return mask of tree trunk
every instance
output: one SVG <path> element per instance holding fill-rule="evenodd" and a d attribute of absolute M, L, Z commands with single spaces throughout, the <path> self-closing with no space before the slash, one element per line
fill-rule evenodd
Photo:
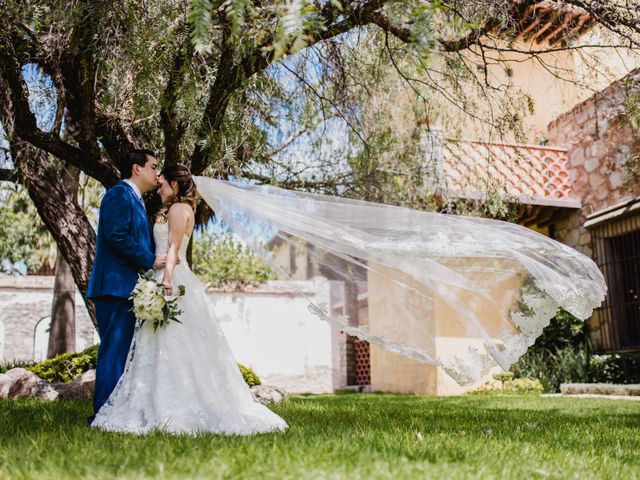
<path fill-rule="evenodd" d="M 23 177 L 27 179 L 26 184 L 29 194 L 37 208 L 40 217 L 57 243 L 59 251 L 69 265 L 75 283 L 82 295 L 85 297 L 95 252 L 96 234 L 82 209 L 78 206 L 75 196 L 61 180 L 59 170 L 46 153 L 39 151 L 24 152 L 12 144 L 12 152 Z M 84 299 L 89 314 L 94 324 L 97 325 L 93 303 Z"/>
<path fill-rule="evenodd" d="M 71 269 L 60 250 L 58 249 L 55 268 L 55 278 L 50 331 L 47 357 L 51 358 L 62 353 L 70 353 L 76 351 L 75 338 L 75 284 Z M 72 167 L 68 166 L 62 170 L 61 182 L 64 186 L 77 205 L 77 198 L 79 171 Z"/>
<path fill-rule="evenodd" d="M 75 341 L 75 284 L 70 267 L 59 250 L 56 258 L 55 273 L 54 294 L 52 308 L 50 333 L 49 337 L 47 358 L 51 358 L 62 353 L 68 353 L 75 352 L 76 348 Z"/>

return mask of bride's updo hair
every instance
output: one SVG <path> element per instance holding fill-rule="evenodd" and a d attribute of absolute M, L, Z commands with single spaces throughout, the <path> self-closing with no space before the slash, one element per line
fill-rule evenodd
<path fill-rule="evenodd" d="M 167 214 L 171 206 L 175 203 L 184 203 L 189 205 L 195 213 L 197 201 L 197 190 L 190 171 L 186 166 L 178 164 L 165 167 L 161 170 L 160 174 L 172 187 L 175 181 L 176 185 L 173 189 L 175 194 L 166 205 L 161 205 L 157 213 L 156 220 L 161 222 L 166 221 Z"/>

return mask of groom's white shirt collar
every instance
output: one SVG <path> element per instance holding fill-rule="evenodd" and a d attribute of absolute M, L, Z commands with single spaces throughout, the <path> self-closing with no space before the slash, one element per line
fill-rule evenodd
<path fill-rule="evenodd" d="M 131 186 L 139 199 L 142 199 L 142 195 L 139 189 L 135 184 L 134 182 L 133 182 L 129 179 L 124 179 L 123 182 Z"/>

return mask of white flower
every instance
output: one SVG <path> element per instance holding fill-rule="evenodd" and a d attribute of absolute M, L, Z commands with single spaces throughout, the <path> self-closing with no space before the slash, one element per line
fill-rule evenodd
<path fill-rule="evenodd" d="M 140 277 L 130 298 L 133 302 L 133 311 L 137 319 L 142 323 L 148 320 L 153 323 L 154 330 L 161 326 L 166 326 L 169 320 L 181 323 L 178 316 L 182 313 L 176 303 L 178 298 L 184 295 L 184 286 L 179 286 L 179 295 L 170 299 L 166 298 L 163 294 L 163 286 L 153 279 L 153 272 L 149 271 L 145 275 Z"/>

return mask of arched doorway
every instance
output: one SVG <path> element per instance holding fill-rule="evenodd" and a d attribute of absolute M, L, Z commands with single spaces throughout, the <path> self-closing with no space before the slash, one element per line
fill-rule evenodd
<path fill-rule="evenodd" d="M 47 316 L 39 320 L 35 327 L 34 334 L 34 338 L 33 359 L 36 361 L 41 361 L 47 358 L 48 345 L 50 332 L 51 320 L 51 316 Z"/>

